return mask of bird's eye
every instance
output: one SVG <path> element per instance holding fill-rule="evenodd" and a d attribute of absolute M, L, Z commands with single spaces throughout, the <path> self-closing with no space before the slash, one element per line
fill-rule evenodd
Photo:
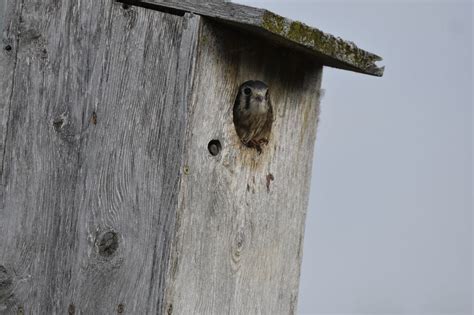
<path fill-rule="evenodd" d="M 247 88 L 244 89 L 244 94 L 246 95 L 250 95 L 251 93 L 251 89 L 247 87 Z"/>

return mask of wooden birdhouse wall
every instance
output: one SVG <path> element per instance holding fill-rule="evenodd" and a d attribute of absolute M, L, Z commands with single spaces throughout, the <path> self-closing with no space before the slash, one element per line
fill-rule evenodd
<path fill-rule="evenodd" d="M 171 252 L 171 270 L 167 284 L 167 303 L 180 314 L 201 313 L 217 313 L 253 314 L 262 312 L 270 314 L 294 313 L 296 309 L 298 285 L 302 253 L 304 226 L 309 190 L 313 152 L 319 109 L 318 97 L 321 83 L 322 66 L 301 52 L 277 46 L 262 37 L 236 30 L 229 26 L 201 18 L 192 87 L 187 104 L 186 134 L 182 166 L 186 171 L 180 182 L 175 240 Z M 235 131 L 232 116 L 232 109 L 240 83 L 249 80 L 262 80 L 268 84 L 275 117 L 270 141 L 261 154 L 241 143 Z M 219 140 L 223 148 L 216 157 L 208 153 L 208 143 L 212 140 Z"/>
<path fill-rule="evenodd" d="M 0 313 L 13 314 L 108 314 L 113 313 L 146 314 L 287 314 L 296 312 L 304 230 L 319 109 L 322 64 L 379 76 L 384 72 L 373 63 L 380 57 L 357 48 L 353 44 L 264 10 L 218 1 L 129 1 L 125 4 L 114 1 L 70 0 L 5 0 L 0 13 L 0 70 L 0 152 L 1 156 L 0 225 Z M 271 137 L 261 153 L 242 144 L 233 125 L 232 111 L 239 85 L 248 80 L 261 80 L 269 86 L 274 118 Z"/>
<path fill-rule="evenodd" d="M 191 67 L 187 52 L 190 40 L 184 27 L 188 18 L 137 7 L 125 6 L 115 1 L 32 0 L 28 1 L 6 1 L 1 22 L 0 81 L 0 135 L 2 158 L 0 197 L 0 314 L 110 314 L 115 313 L 144 314 L 161 312 L 170 242 L 173 236 L 185 126 L 185 105 L 178 100 L 184 92 L 183 80 L 177 76 Z"/>

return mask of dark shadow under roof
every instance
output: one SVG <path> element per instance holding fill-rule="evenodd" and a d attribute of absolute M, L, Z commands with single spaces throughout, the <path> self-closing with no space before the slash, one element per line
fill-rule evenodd
<path fill-rule="evenodd" d="M 227 2 L 217 2 L 189 3 L 184 1 L 180 2 L 172 2 L 157 0 L 122 0 L 125 2 L 158 10 L 177 14 L 192 13 L 231 24 L 237 27 L 264 35 L 274 41 L 297 48 L 303 49 L 312 54 L 326 66 L 352 71 L 375 76 L 382 76 L 385 68 L 377 66 L 375 62 L 383 60 L 379 56 L 359 48 L 353 43 L 326 33 L 297 21 L 293 21 L 266 10 Z"/>

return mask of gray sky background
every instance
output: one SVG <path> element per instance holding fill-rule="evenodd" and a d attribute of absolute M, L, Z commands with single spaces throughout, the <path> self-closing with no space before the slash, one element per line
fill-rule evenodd
<path fill-rule="evenodd" d="M 355 42 L 360 47 L 383 56 L 387 71 L 381 79 L 329 68 L 324 69 L 323 83 L 326 93 L 323 100 L 315 154 L 309 210 L 307 220 L 298 312 L 309 314 L 472 314 L 472 140 L 473 34 L 472 27 L 473 5 L 470 1 L 251 1 L 239 0 L 235 2 L 266 8 L 290 18 L 302 21 L 330 33 Z"/>

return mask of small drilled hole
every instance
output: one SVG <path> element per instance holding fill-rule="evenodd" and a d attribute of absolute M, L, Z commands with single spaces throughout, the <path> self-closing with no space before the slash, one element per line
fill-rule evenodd
<path fill-rule="evenodd" d="M 7 45 L 3 48 L 7 51 L 11 51 L 12 50 L 12 46 L 11 45 Z"/>
<path fill-rule="evenodd" d="M 221 144 L 219 140 L 211 140 L 208 145 L 208 149 L 211 155 L 213 156 L 217 156 L 220 152 L 222 148 Z"/>
<path fill-rule="evenodd" d="M 190 170 L 189 166 L 184 166 L 183 171 L 185 175 L 189 175 L 190 174 Z"/>

